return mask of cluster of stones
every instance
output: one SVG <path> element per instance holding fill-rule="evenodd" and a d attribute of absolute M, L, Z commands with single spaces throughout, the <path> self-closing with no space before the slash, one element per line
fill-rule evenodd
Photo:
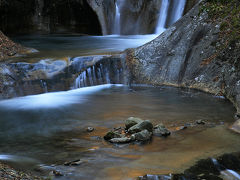
<path fill-rule="evenodd" d="M 151 140 L 152 136 L 163 136 L 165 137 L 170 135 L 172 133 L 162 124 L 156 125 L 154 128 L 153 124 L 148 120 L 143 120 L 139 118 L 133 117 L 129 117 L 125 122 L 125 128 L 121 127 L 117 128 L 115 128 L 107 133 L 104 137 L 104 139 L 112 143 L 127 143 L 131 142 L 138 141 L 142 142 Z"/>

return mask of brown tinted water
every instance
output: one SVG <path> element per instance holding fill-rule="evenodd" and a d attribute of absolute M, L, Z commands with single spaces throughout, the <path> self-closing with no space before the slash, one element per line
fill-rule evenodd
<path fill-rule="evenodd" d="M 239 135 L 229 130 L 228 126 L 235 122 L 233 117 L 235 110 L 231 103 L 224 99 L 197 91 L 167 87 L 156 87 L 138 86 L 134 87 L 103 85 L 102 86 L 83 88 L 75 90 L 24 97 L 0 101 L 0 160 L 31 171 L 46 175 L 52 169 L 60 170 L 65 176 L 59 179 L 107 179 L 115 180 L 129 179 L 146 174 L 161 174 L 181 172 L 185 169 L 194 164 L 197 160 L 208 157 L 214 157 L 226 153 L 240 151 Z M 130 144 L 120 145 L 108 143 L 101 138 L 107 131 L 114 127 L 123 126 L 124 120 L 131 116 L 152 120 L 153 124 L 163 123 L 174 132 L 168 138 L 154 137 L 151 142 L 144 144 Z M 208 124 L 189 127 L 184 130 L 176 131 L 177 127 L 188 123 L 192 123 L 200 119 L 205 120 Z M 84 162 L 78 166 L 69 167 L 63 166 L 64 161 L 80 159 Z M 95 131 L 91 133 L 85 132 L 88 126 L 95 127 Z"/>

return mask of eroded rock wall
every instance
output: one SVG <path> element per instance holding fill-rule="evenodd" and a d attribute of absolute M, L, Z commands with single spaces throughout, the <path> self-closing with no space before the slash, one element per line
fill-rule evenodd
<path fill-rule="evenodd" d="M 47 33 L 54 33 L 73 32 L 85 34 L 93 34 L 98 35 L 102 34 L 101 27 L 96 14 L 93 10 L 88 4 L 87 0 L 41 0 L 0 0 L 0 28 L 4 33 L 9 34 L 36 33 L 36 32 Z"/>
<path fill-rule="evenodd" d="M 238 113 L 240 113 L 240 50 L 240 44 L 239 40 L 233 41 L 226 46 L 221 51 L 217 50 L 217 44 L 220 34 L 220 21 L 213 22 L 209 21 L 208 13 L 204 12 L 199 15 L 199 5 L 197 5 L 186 15 L 179 21 L 168 29 L 161 35 L 151 42 L 136 49 L 131 49 L 126 51 L 127 57 L 127 63 L 132 75 L 132 82 L 137 83 L 142 83 L 158 85 L 171 85 L 181 87 L 195 88 L 218 95 L 223 95 L 233 102 L 237 109 Z"/>

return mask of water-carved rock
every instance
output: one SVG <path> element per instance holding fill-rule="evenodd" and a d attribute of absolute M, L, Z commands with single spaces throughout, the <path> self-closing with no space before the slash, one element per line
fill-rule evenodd
<path fill-rule="evenodd" d="M 149 120 L 145 120 L 145 121 L 139 123 L 135 125 L 128 129 L 128 132 L 132 134 L 135 133 L 145 130 L 145 129 L 149 131 L 150 132 L 152 132 L 153 128 L 153 125 L 152 124 Z"/>
<path fill-rule="evenodd" d="M 134 134 L 132 135 L 135 140 L 138 141 L 147 141 L 151 139 L 152 135 L 152 133 L 145 129 L 145 130 L 142 131 Z"/>
<path fill-rule="evenodd" d="M 133 117 L 131 117 L 127 119 L 125 123 L 126 129 L 128 129 L 137 124 L 143 122 L 143 120 L 139 118 Z"/>

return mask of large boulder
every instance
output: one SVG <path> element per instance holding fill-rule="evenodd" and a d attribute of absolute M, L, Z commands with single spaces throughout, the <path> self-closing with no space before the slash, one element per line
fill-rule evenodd
<path fill-rule="evenodd" d="M 179 87 L 184 87 L 197 89 L 217 95 L 227 97 L 235 106 L 239 114 L 240 112 L 240 65 L 239 61 L 240 57 L 240 53 L 239 16 L 231 10 L 234 8 L 235 12 L 239 12 L 239 1 L 234 0 L 222 6 L 224 11 L 216 9 L 214 10 L 203 1 L 199 3 L 187 14 L 158 37 L 152 41 L 142 46 L 135 49 L 128 49 L 126 52 L 126 61 L 130 70 L 132 83 L 159 85 L 169 85 Z M 235 19 L 236 27 L 233 24 L 233 19 Z M 214 3 L 214 1 L 208 1 L 208 3 Z M 207 14 L 209 10 L 213 14 Z M 214 16 L 212 19 L 210 16 Z M 231 21 L 230 23 L 227 19 Z"/>
<path fill-rule="evenodd" d="M 147 141 L 151 139 L 152 135 L 152 133 L 145 129 L 145 130 L 142 131 L 134 134 L 132 136 L 133 139 L 137 141 Z"/>
<path fill-rule="evenodd" d="M 128 129 L 137 124 L 143 122 L 143 120 L 139 118 L 133 117 L 128 118 L 125 122 L 125 126 L 127 130 Z"/>
<path fill-rule="evenodd" d="M 139 123 L 135 125 L 128 129 L 128 132 L 131 134 L 140 132 L 144 130 L 149 130 L 147 131 L 152 132 L 153 128 L 153 127 L 152 123 L 148 120 L 146 120 L 144 121 Z"/>

